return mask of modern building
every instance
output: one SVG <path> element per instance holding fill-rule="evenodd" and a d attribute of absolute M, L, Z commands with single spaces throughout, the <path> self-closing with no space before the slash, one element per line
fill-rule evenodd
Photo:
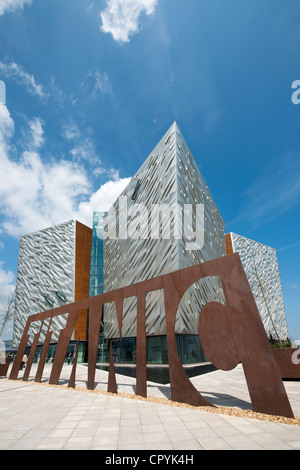
<path fill-rule="evenodd" d="M 288 337 L 288 331 L 279 270 L 276 250 L 273 248 L 249 239 L 243 236 L 232 233 L 226 234 L 226 254 L 237 252 L 239 255 L 242 263 L 250 286 L 265 329 L 268 337 L 274 340 L 286 340 Z"/>
<path fill-rule="evenodd" d="M 225 255 L 225 233 L 224 222 L 208 188 L 176 123 L 174 123 L 140 168 L 109 211 L 104 220 L 104 230 L 106 234 L 104 242 L 104 292 L 112 290 Z M 176 322 L 177 346 L 183 362 L 197 362 L 204 359 L 198 338 L 198 316 L 203 305 L 212 300 L 224 302 L 223 291 L 218 278 L 208 278 L 192 286 L 182 300 L 177 313 Z M 167 363 L 166 330 L 164 310 L 163 292 L 157 291 L 148 295 L 146 301 L 146 325 L 148 362 Z M 116 340 L 115 349 L 116 361 L 134 361 L 136 329 L 136 298 L 132 298 L 123 303 L 122 344 Z M 114 305 L 104 305 L 104 338 L 117 339 L 119 335 Z"/>
<path fill-rule="evenodd" d="M 251 288 L 267 334 L 275 339 L 285 339 L 288 335 L 276 250 L 233 233 L 225 234 L 225 225 L 217 206 L 176 123 L 172 124 L 108 212 L 94 212 L 92 228 L 73 220 L 23 236 L 20 240 L 16 293 L 13 346 L 18 347 L 28 316 L 52 308 L 97 295 L 236 252 L 240 255 Z M 212 301 L 226 303 L 219 277 L 207 277 L 191 286 L 181 300 L 176 317 L 175 330 L 178 353 L 183 364 L 207 361 L 198 337 L 198 320 L 200 311 L 205 304 Z M 114 304 L 104 304 L 98 351 L 98 362 L 109 362 L 110 344 L 112 340 L 115 363 L 134 363 L 136 358 L 137 306 L 136 297 L 124 300 L 122 322 L 122 342 L 120 337 Z M 147 362 L 166 365 L 168 359 L 163 291 L 150 292 L 146 297 Z M 76 342 L 80 340 L 78 361 L 87 361 L 87 343 L 89 323 L 89 312 L 85 310 L 79 313 L 73 334 L 70 352 L 74 351 Z M 53 357 L 60 331 L 65 327 L 65 319 L 60 317 L 52 320 L 51 327 L 53 333 L 49 350 L 49 361 Z M 43 343 L 49 325 L 43 324 L 39 342 Z M 38 324 L 30 332 L 31 336 L 30 343 L 40 328 Z M 42 348 L 37 348 L 37 358 Z"/>
<path fill-rule="evenodd" d="M 15 307 L 13 346 L 18 347 L 29 314 L 30 315 L 89 297 L 89 278 L 92 234 L 92 230 L 74 219 L 61 224 L 25 235 L 20 238 Z M 82 311 L 78 316 L 73 336 L 75 340 L 86 340 L 87 311 Z M 65 326 L 65 319 L 57 318 L 51 323 L 52 341 L 57 342 L 59 333 Z M 48 325 L 43 325 L 39 341 L 43 344 Z M 32 340 L 34 335 L 38 331 L 30 331 Z"/>

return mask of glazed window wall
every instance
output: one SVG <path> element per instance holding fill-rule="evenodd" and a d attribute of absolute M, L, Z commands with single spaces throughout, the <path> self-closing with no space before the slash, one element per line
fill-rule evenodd
<path fill-rule="evenodd" d="M 94 212 L 93 215 L 92 243 L 91 250 L 90 273 L 89 282 L 89 297 L 93 297 L 99 295 L 103 293 L 103 219 L 106 214 L 105 212 Z M 103 331 L 103 317 L 102 315 L 101 330 L 101 335 Z M 85 363 L 87 360 L 87 354 L 85 354 Z"/>
<path fill-rule="evenodd" d="M 206 362 L 208 361 L 201 346 L 197 335 L 176 335 L 176 341 L 178 353 L 182 364 L 188 364 Z M 146 348 L 147 346 L 147 364 L 168 364 L 168 359 L 167 340 L 166 336 L 154 336 L 150 337 L 147 337 Z M 122 341 L 119 339 L 112 340 L 114 363 L 130 363 L 132 364 L 136 362 L 136 338 L 123 338 Z M 98 350 L 97 363 L 109 363 L 110 353 L 110 342 L 111 340 L 100 337 Z"/>
<path fill-rule="evenodd" d="M 178 353 L 182 364 L 188 364 L 205 362 L 209 362 L 202 349 L 197 335 L 176 335 L 176 341 Z M 119 339 L 112 340 L 113 344 L 113 355 L 115 363 L 124 364 L 134 364 L 136 361 L 136 338 L 123 338 L 122 341 Z M 153 336 L 147 338 L 147 364 L 168 364 L 167 340 L 166 336 Z M 98 346 L 97 363 L 109 364 L 110 354 L 110 340 L 100 336 Z M 78 355 L 77 359 L 78 363 L 87 363 L 88 359 L 88 350 L 86 341 L 81 341 L 79 345 Z M 53 363 L 57 344 L 52 344 L 49 346 L 46 363 Z M 76 350 L 77 342 L 72 340 L 69 345 L 65 359 L 65 363 L 67 363 L 69 353 L 74 354 Z M 43 345 L 39 345 L 36 350 L 33 362 L 35 363 L 39 362 Z M 25 350 L 28 357 L 30 350 L 30 346 Z"/>
<path fill-rule="evenodd" d="M 89 298 L 103 293 L 103 218 L 106 213 L 102 212 L 94 212 L 93 217 L 92 245 L 91 250 L 90 274 L 89 287 Z"/>
<path fill-rule="evenodd" d="M 79 345 L 77 363 L 87 362 L 87 342 L 81 341 Z M 53 363 L 54 358 L 56 350 L 57 344 L 50 344 L 48 350 L 46 359 L 46 363 Z M 68 361 L 69 354 L 70 352 L 73 360 L 75 354 L 77 345 L 77 341 L 70 341 L 64 362 L 67 363 Z M 37 363 L 39 362 L 43 347 L 43 345 L 38 345 L 35 352 L 33 363 Z M 25 354 L 29 357 L 31 348 L 30 346 L 25 349 Z"/>

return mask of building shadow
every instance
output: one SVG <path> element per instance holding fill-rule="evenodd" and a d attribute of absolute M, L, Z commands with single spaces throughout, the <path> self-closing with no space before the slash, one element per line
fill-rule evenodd
<path fill-rule="evenodd" d="M 199 390 L 199 393 L 207 400 L 213 405 L 217 406 L 232 407 L 236 407 L 245 410 L 252 410 L 252 406 L 251 402 L 240 399 L 232 395 L 226 394 L 227 393 L 208 392 Z"/>

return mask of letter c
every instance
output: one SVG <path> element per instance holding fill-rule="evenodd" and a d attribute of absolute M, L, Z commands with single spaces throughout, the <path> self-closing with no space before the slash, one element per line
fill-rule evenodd
<path fill-rule="evenodd" d="M 200 313 L 198 324 L 198 332 L 200 343 L 202 346 L 208 359 L 219 369 L 227 371 L 235 368 L 240 361 L 239 356 L 232 333 L 232 326 L 229 321 L 230 313 L 227 307 L 218 302 L 208 302 L 203 308 Z"/>

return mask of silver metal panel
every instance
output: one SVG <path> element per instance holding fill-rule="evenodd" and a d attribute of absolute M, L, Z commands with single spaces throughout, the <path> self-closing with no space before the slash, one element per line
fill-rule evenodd
<path fill-rule="evenodd" d="M 275 249 L 234 233 L 230 233 L 234 252 L 238 252 L 249 282 L 254 297 L 268 337 L 271 334 L 274 339 L 278 339 L 285 340 L 288 336 L 288 331 L 279 269 L 276 251 Z"/>
<path fill-rule="evenodd" d="M 28 316 L 53 308 L 46 299 L 48 295 L 56 307 L 74 301 L 75 246 L 75 221 L 73 220 L 20 237 L 19 257 L 17 277 L 13 343 L 16 348 L 20 341 Z M 59 331 L 65 327 L 66 320 L 62 318 L 54 318 L 51 325 L 51 330 L 53 331 L 52 342 L 58 341 Z M 47 326 L 43 326 L 40 342 L 44 342 Z M 65 302 L 56 293 L 61 292 L 67 297 Z"/>
<path fill-rule="evenodd" d="M 225 255 L 225 233 L 224 222 L 176 123 L 174 123 L 149 156 L 112 207 L 104 221 L 104 229 L 108 235 L 104 242 L 104 288 L 105 292 L 158 276 L 166 273 Z M 169 220 L 162 220 L 161 231 L 157 239 L 150 238 L 152 217 L 151 206 L 166 204 L 165 209 L 173 207 L 177 209 L 185 204 L 204 204 L 204 244 L 199 250 L 188 251 L 185 234 L 176 238 L 174 230 L 176 218 L 172 212 Z M 202 305 L 211 300 L 224 302 L 223 291 L 217 278 L 207 279 L 187 293 L 178 310 L 175 327 L 176 333 L 197 334 L 198 314 Z M 146 297 L 146 315 L 147 335 L 166 335 L 163 295 L 160 291 Z M 109 338 L 117 338 L 119 334 L 114 310 L 109 306 L 104 308 L 104 335 Z M 123 317 L 122 336 L 127 337 L 134 336 L 136 314 L 133 303 L 131 308 L 124 308 Z M 126 201 L 128 214 L 140 206 L 149 209 L 134 217 L 127 217 L 128 236 L 120 239 L 124 234 L 124 206 L 122 201 Z M 135 220 L 139 221 L 138 230 L 135 239 L 133 229 Z M 165 239 L 170 221 L 170 237 Z M 197 312 L 192 319 L 191 312 Z"/>

